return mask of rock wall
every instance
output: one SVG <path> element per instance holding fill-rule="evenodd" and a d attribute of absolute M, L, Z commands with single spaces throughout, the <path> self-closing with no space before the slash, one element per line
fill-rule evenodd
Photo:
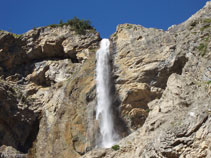
<path fill-rule="evenodd" d="M 117 30 L 111 37 L 113 44 L 113 63 L 114 67 L 113 72 L 116 90 L 117 90 L 116 96 L 120 101 L 120 112 L 127 125 L 133 133 L 122 139 L 118 144 L 120 149 L 95 149 L 83 156 L 83 158 L 123 158 L 127 157 L 138 158 L 203 158 L 211 157 L 211 84 L 210 86 L 211 77 L 211 2 L 207 2 L 204 8 L 199 11 L 182 24 L 172 26 L 166 31 L 150 28 L 145 28 L 139 25 L 126 24 L 118 25 Z"/>
<path fill-rule="evenodd" d="M 95 145 L 95 135 L 88 131 L 94 129 L 94 122 L 88 122 L 87 115 L 94 118 L 95 94 L 95 52 L 99 44 L 100 38 L 98 32 L 87 31 L 85 35 L 78 35 L 67 26 L 54 28 L 48 27 L 37 28 L 19 36 L 3 31 L 0 32 L 0 62 L 1 86 L 0 91 L 1 95 L 0 108 L 0 146 L 2 146 L 1 155 L 7 155 L 12 156 L 13 152 L 12 148 L 17 151 L 16 156 L 20 156 L 37 157 L 70 157 L 75 158 L 89 150 Z"/>
<path fill-rule="evenodd" d="M 116 128 L 123 138 L 118 144 L 120 150 L 108 149 L 94 149 L 96 137 L 99 132 L 98 124 L 95 120 L 95 113 L 96 99 L 95 66 L 96 62 L 95 53 L 99 46 L 100 38 L 98 32 L 87 31 L 85 35 L 78 35 L 67 26 L 53 28 L 49 27 L 36 28 L 20 36 L 0 30 L 0 157 L 13 156 L 36 158 L 51 158 L 55 157 L 64 158 L 75 158 L 79 157 L 88 158 L 123 158 L 127 157 L 174 158 L 211 157 L 211 88 L 210 84 L 211 78 L 211 2 L 207 2 L 204 8 L 199 11 L 182 24 L 172 26 L 166 31 L 130 24 L 122 24 L 117 26 L 117 30 L 110 38 L 112 43 L 111 50 L 113 89 L 113 102 Z"/>

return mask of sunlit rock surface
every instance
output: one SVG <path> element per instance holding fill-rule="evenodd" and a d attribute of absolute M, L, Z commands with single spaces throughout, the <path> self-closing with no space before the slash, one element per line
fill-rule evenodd
<path fill-rule="evenodd" d="M 114 81 L 117 92 L 116 96 L 120 101 L 120 111 L 121 115 L 131 130 L 136 131 L 124 138 L 118 144 L 120 150 L 108 149 L 96 149 L 81 157 L 86 158 L 125 158 L 129 157 L 138 158 L 193 158 L 198 157 L 209 158 L 211 154 L 211 87 L 210 83 L 211 79 L 211 2 L 207 2 L 206 6 L 195 14 L 185 22 L 179 25 L 172 26 L 166 31 L 150 28 L 149 29 L 138 25 L 127 24 L 119 25 L 116 32 L 111 37 L 113 44 L 113 67 Z"/>
<path fill-rule="evenodd" d="M 66 26 L 55 28 L 47 27 L 37 28 L 19 36 L 0 30 L 0 155 L 13 155 L 34 158 L 51 158 L 55 157 L 64 158 L 75 158 L 79 157 L 88 158 L 136 158 L 140 157 L 175 158 L 211 157 L 211 87 L 210 83 L 211 77 L 211 2 L 207 2 L 206 6 L 199 11 L 182 24 L 172 26 L 166 31 L 150 28 L 145 28 L 139 25 L 125 24 L 118 25 L 117 30 L 110 38 L 111 42 L 110 52 L 112 56 L 111 60 L 112 72 L 112 101 L 115 112 L 115 127 L 123 139 L 118 144 L 120 149 L 95 149 L 96 139 L 99 133 L 98 123 L 95 119 L 96 111 L 96 84 L 95 77 L 96 59 L 95 54 L 101 40 L 98 33 L 92 31 L 82 35 L 77 35 Z"/>

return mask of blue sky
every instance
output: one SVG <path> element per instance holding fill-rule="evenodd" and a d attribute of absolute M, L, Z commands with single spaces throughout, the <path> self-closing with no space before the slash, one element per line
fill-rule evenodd
<path fill-rule="evenodd" d="M 101 37 L 109 37 L 113 33 L 114 33 L 118 24 L 127 23 L 138 24 L 142 25 L 146 27 L 152 27 L 166 30 L 170 26 L 174 24 L 178 24 L 184 21 L 197 11 L 203 7 L 208 0 L 1 0 L 0 19 L 0 29 L 3 30 L 11 31 L 18 34 L 23 33 L 35 27 L 44 26 L 55 23 L 59 23 L 60 19 L 62 19 L 64 23 L 67 19 L 72 19 L 75 15 L 79 18 L 85 19 L 89 19 L 94 27 L 100 32 Z"/>

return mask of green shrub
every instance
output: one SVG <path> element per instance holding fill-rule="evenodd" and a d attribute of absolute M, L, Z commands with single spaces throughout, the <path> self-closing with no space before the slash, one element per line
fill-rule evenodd
<path fill-rule="evenodd" d="M 48 26 L 55 28 L 56 27 L 61 27 L 65 25 L 67 25 L 71 26 L 71 29 L 75 31 L 78 34 L 83 34 L 83 36 L 86 32 L 86 30 L 90 30 L 95 31 L 95 27 L 94 29 L 91 25 L 91 22 L 88 20 L 78 19 L 80 18 L 74 17 L 74 18 L 69 20 L 65 23 L 64 24 L 62 20 L 60 20 L 59 24 L 52 24 Z"/>
<path fill-rule="evenodd" d="M 76 33 L 81 34 L 85 34 L 86 32 L 86 30 L 91 30 L 95 29 L 91 26 L 91 22 L 88 20 L 83 20 L 83 19 L 81 20 L 76 17 L 75 17 L 72 19 L 67 21 L 67 24 L 73 27 L 74 31 L 76 31 Z"/>
<path fill-rule="evenodd" d="M 113 144 L 112 149 L 116 151 L 120 149 L 120 146 L 118 145 L 114 145 Z"/>

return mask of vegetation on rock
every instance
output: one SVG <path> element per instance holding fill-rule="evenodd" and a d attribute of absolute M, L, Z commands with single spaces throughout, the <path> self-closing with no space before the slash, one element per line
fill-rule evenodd
<path fill-rule="evenodd" d="M 202 19 L 203 27 L 200 28 L 200 31 L 203 31 L 211 27 L 211 19 L 207 18 L 208 19 L 203 19 L 203 21 Z"/>
<path fill-rule="evenodd" d="M 14 38 L 18 38 L 21 37 L 21 34 L 17 34 L 13 33 L 12 34 Z"/>
<path fill-rule="evenodd" d="M 116 151 L 120 149 L 120 146 L 118 145 L 114 145 L 113 144 L 112 149 Z"/>
<path fill-rule="evenodd" d="M 199 43 L 201 44 L 197 47 L 200 52 L 200 55 L 203 56 L 206 54 L 208 46 L 209 41 L 209 37 L 205 37 L 207 38 L 204 38 L 202 43 Z"/>
<path fill-rule="evenodd" d="M 61 27 L 66 25 L 67 26 L 71 26 L 71 28 L 78 34 L 82 34 L 83 36 L 86 32 L 86 30 L 94 30 L 96 29 L 92 26 L 90 21 L 88 20 L 80 19 L 76 17 L 72 18 L 74 19 L 67 20 L 66 24 L 65 22 L 64 24 L 62 20 L 60 20 L 59 24 L 52 24 L 48 26 L 53 27 Z"/>

